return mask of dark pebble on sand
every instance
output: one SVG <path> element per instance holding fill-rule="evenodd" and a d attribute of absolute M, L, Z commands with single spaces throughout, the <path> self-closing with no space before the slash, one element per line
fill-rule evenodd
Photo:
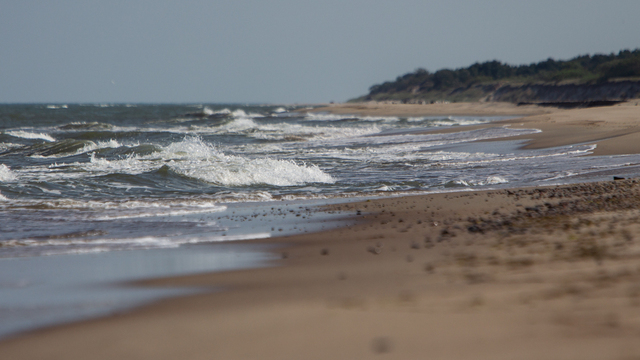
<path fill-rule="evenodd" d="M 367 249 L 367 251 L 375 255 L 376 255 L 380 254 L 381 250 L 381 248 L 377 246 L 369 246 Z"/>
<path fill-rule="evenodd" d="M 430 263 L 426 263 L 424 268 L 426 272 L 431 273 L 433 273 L 435 271 L 435 267 Z"/>
<path fill-rule="evenodd" d="M 379 354 L 388 353 L 392 351 L 393 345 L 391 339 L 388 337 L 377 337 L 379 338 L 374 338 L 372 342 L 372 349 L 374 353 Z"/>

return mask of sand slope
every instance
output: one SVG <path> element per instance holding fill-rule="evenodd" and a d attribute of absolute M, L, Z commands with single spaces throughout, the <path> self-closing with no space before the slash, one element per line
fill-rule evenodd
<path fill-rule="evenodd" d="M 168 300 L 123 315 L 35 332 L 30 335 L 0 343 L 0 357 L 10 359 L 332 359 L 338 358 L 365 359 L 381 356 L 391 359 L 429 358 L 438 359 L 631 359 L 640 356 L 640 214 L 636 207 L 640 198 L 640 183 L 630 180 L 555 188 L 442 194 L 385 199 L 338 206 L 361 219 L 360 225 L 318 234 L 281 238 L 281 267 L 146 281 L 146 286 L 227 286 L 227 292 Z"/>

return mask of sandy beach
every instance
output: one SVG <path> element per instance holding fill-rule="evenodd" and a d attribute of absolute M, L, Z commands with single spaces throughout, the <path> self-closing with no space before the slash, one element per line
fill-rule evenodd
<path fill-rule="evenodd" d="M 514 128 L 532 128 L 542 130 L 540 134 L 526 135 L 519 137 L 510 137 L 511 140 L 523 139 L 528 141 L 525 148 L 536 149 L 575 144 L 593 143 L 598 145 L 593 155 L 635 154 L 639 152 L 640 128 L 640 107 L 638 101 L 629 101 L 613 106 L 566 110 L 532 105 L 518 106 L 508 103 L 460 103 L 417 105 L 411 104 L 382 104 L 376 103 L 354 104 L 341 104 L 313 109 L 317 112 L 326 112 L 338 114 L 357 114 L 373 116 L 418 116 L 459 115 L 494 116 L 514 116 L 515 119 L 492 122 L 486 125 L 466 126 L 465 130 L 472 130 L 493 127 L 508 126 Z M 450 132 L 461 131 L 457 128 L 448 128 L 434 132 Z"/>
<path fill-rule="evenodd" d="M 115 316 L 34 331 L 0 342 L 0 359 L 368 359 L 373 358 L 398 359 L 640 359 L 640 181 L 632 179 L 605 182 L 521 189 L 458 192 L 386 198 L 329 206 L 321 211 L 344 211 L 359 222 L 353 226 L 311 234 L 252 241 L 277 245 L 277 267 L 145 280 L 135 286 L 166 287 L 222 288 L 226 291 L 168 299 Z M 441 130 L 450 132 L 493 126 L 536 128 L 543 132 L 524 136 L 530 149 L 582 143 L 598 144 L 594 155 L 640 153 L 640 106 L 629 102 L 610 107 L 569 110 L 489 103 L 414 105 L 344 104 L 313 110 L 346 114 L 353 112 L 375 116 L 476 115 L 525 116 L 483 125 Z"/>

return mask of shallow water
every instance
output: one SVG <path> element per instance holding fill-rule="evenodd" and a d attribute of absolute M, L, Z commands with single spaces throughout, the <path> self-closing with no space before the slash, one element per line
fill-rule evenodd
<path fill-rule="evenodd" d="M 101 253 L 82 256 L 73 255 L 9 258 L 0 259 L 0 338 L 19 332 L 35 329 L 40 327 L 111 314 L 161 298 L 204 292 L 212 292 L 218 289 L 201 289 L 132 287 L 121 282 L 155 277 L 184 275 L 202 272 L 219 271 L 267 266 L 274 256 L 266 252 L 267 246 L 235 244 L 224 244 L 186 245 L 178 249 L 137 250 Z"/>

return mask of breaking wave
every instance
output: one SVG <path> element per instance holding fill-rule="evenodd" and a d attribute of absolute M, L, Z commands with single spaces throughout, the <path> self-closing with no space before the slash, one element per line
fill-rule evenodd
<path fill-rule="evenodd" d="M 110 160 L 98 157 L 92 152 L 89 163 L 76 163 L 72 165 L 95 175 L 102 175 L 116 173 L 132 174 L 134 175 L 157 170 L 165 166 L 179 175 L 222 186 L 245 186 L 259 184 L 263 184 L 275 186 L 291 186 L 309 183 L 334 183 L 335 179 L 315 165 L 299 164 L 291 160 L 281 160 L 265 157 L 255 158 L 233 155 L 227 155 L 197 137 L 189 137 L 180 142 L 173 143 L 163 148 L 158 152 L 143 156 L 133 155 L 117 160 Z"/>
<path fill-rule="evenodd" d="M 16 175 L 13 173 L 9 167 L 3 164 L 0 164 L 0 182 L 4 182 L 13 181 L 17 179 Z"/>
<path fill-rule="evenodd" d="M 446 182 L 444 185 L 445 188 L 466 187 L 477 186 L 495 185 L 508 183 L 509 181 L 503 177 L 499 176 L 490 176 L 483 180 L 478 181 L 468 180 L 454 180 Z"/>
<path fill-rule="evenodd" d="M 35 133 L 19 130 L 15 130 L 17 131 L 9 131 L 5 134 L 15 137 L 26 139 L 38 139 L 47 141 L 51 142 L 55 142 L 57 140 L 56 139 L 47 134 L 43 133 Z"/>

